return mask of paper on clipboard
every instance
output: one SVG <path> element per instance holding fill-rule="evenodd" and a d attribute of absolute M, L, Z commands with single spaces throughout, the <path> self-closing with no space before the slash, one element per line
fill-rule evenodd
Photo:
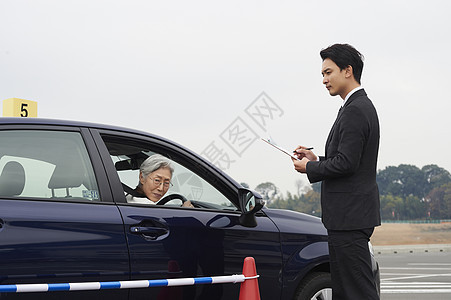
<path fill-rule="evenodd" d="M 290 157 L 295 159 L 298 160 L 298 158 L 294 155 L 288 151 L 284 149 L 272 142 L 271 141 L 270 139 L 261 138 L 263 141 L 279 150 L 284 153 L 290 156 Z"/>

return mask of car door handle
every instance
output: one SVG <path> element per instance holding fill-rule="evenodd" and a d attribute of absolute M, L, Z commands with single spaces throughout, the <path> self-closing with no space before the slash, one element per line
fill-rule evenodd
<path fill-rule="evenodd" d="M 165 228 L 157 227 L 139 226 L 131 226 L 130 229 L 132 233 L 159 233 L 159 235 L 165 234 L 169 231 Z"/>
<path fill-rule="evenodd" d="M 131 226 L 130 229 L 131 233 L 138 234 L 140 234 L 149 239 L 154 240 L 161 236 L 165 235 L 169 232 L 167 228 L 157 227 L 145 226 L 141 226 L 137 225 L 139 226 Z"/>

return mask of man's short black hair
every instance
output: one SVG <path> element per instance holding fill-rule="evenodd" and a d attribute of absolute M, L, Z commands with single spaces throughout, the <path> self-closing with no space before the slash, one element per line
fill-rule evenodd
<path fill-rule="evenodd" d="M 325 49 L 320 51 L 320 55 L 323 61 L 328 58 L 331 60 L 342 70 L 348 67 L 349 65 L 352 66 L 354 78 L 360 84 L 361 77 L 364 63 L 363 62 L 364 56 L 352 46 L 348 44 L 334 44 Z"/>

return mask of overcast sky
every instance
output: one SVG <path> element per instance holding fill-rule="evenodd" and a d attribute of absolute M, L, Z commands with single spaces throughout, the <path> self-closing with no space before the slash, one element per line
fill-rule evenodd
<path fill-rule="evenodd" d="M 410 163 L 419 167 L 435 163 L 451 172 L 450 141 L 451 117 L 448 72 L 451 68 L 451 17 L 451 1 L 408 1 L 220 1 L 82 0 L 0 0 L 0 100 L 13 97 L 38 101 L 38 117 L 78 120 L 130 127 L 164 136 L 212 158 L 215 151 L 227 173 L 240 182 L 246 182 L 253 188 L 261 182 L 272 181 L 283 191 L 295 191 L 295 182 L 300 179 L 307 183 L 305 175 L 296 173 L 289 158 L 258 139 L 270 135 L 279 145 L 290 150 L 300 144 L 314 147 L 317 154 L 324 155 L 324 143 L 342 100 L 338 97 L 331 97 L 322 84 L 320 50 L 334 43 L 350 43 L 366 57 L 362 83 L 378 111 L 381 128 L 381 140 L 378 169 Z"/>

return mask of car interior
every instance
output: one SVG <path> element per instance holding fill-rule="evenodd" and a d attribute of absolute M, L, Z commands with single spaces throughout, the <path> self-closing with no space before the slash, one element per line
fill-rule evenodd
<path fill-rule="evenodd" d="M 169 158 L 174 168 L 174 173 L 171 181 L 172 185 L 167 193 L 156 205 L 180 206 L 183 201 L 190 200 L 195 209 L 196 208 L 227 210 L 237 210 L 237 207 L 225 197 L 222 193 L 206 180 L 199 176 L 191 170 L 181 165 L 163 153 L 159 153 Z M 138 182 L 140 166 L 145 159 L 156 153 L 148 148 L 136 146 L 132 143 L 119 142 L 103 138 L 115 167 L 122 185 L 125 195 L 132 193 Z"/>

